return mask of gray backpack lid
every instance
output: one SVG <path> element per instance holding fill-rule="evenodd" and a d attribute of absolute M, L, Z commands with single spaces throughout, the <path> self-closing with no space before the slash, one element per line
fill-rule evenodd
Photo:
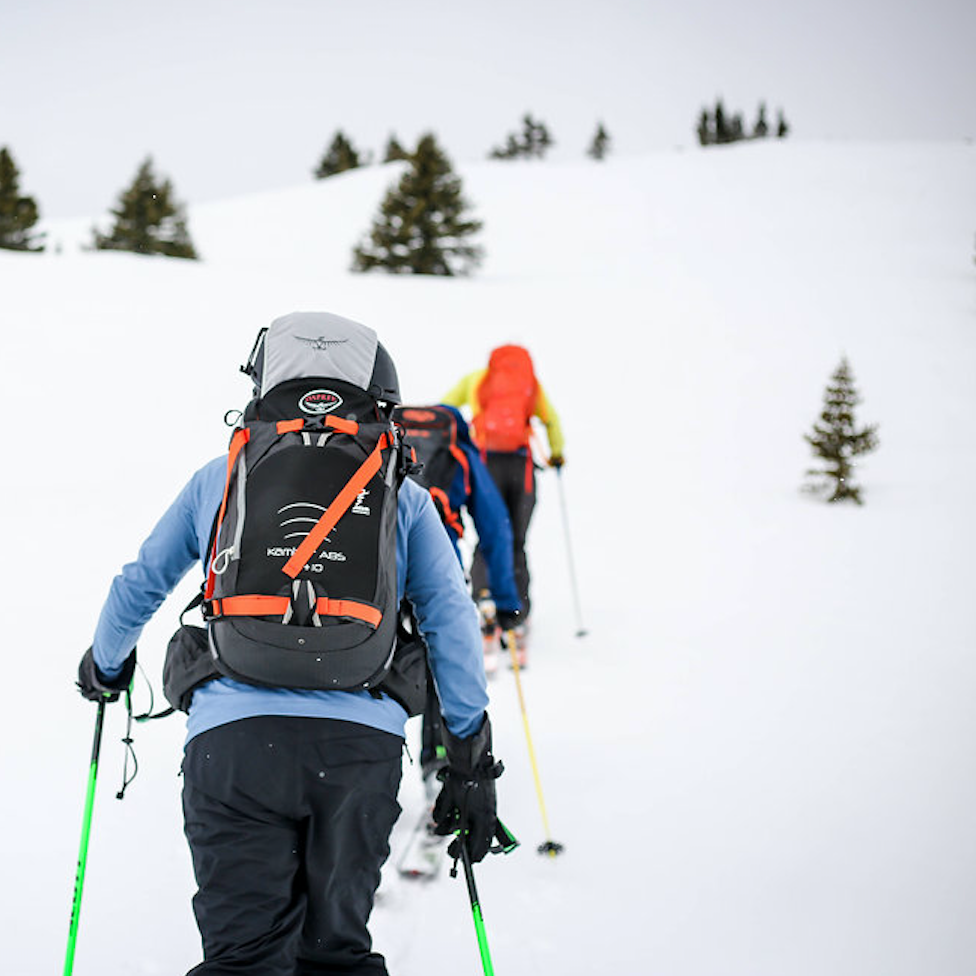
<path fill-rule="evenodd" d="M 331 313 L 317 312 L 294 312 L 274 320 L 265 334 L 259 354 L 261 361 L 255 364 L 258 373 L 255 377 L 261 397 L 284 381 L 308 377 L 327 377 L 345 381 L 364 390 L 368 388 L 373 371 L 378 343 L 375 331 L 364 325 Z"/>

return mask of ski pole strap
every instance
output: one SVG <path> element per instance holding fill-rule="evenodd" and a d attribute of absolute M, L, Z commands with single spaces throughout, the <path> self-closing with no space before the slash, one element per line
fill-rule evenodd
<path fill-rule="evenodd" d="M 496 854 L 500 853 L 507 855 L 521 845 L 517 839 L 502 822 L 501 820 L 496 818 L 496 825 L 494 838 L 497 843 L 492 845 L 490 849 L 490 853 Z"/>
<path fill-rule="evenodd" d="M 122 741 L 126 749 L 124 756 L 121 787 L 116 795 L 117 800 L 122 800 L 128 787 L 135 778 L 138 772 L 138 760 L 134 750 L 131 732 L 133 717 L 131 698 L 131 691 L 125 691 L 127 718 L 126 733 Z M 132 761 L 132 772 L 130 777 L 128 770 L 130 756 Z"/>

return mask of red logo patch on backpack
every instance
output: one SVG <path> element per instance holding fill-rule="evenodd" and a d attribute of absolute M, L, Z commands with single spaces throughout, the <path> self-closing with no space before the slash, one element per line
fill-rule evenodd
<path fill-rule="evenodd" d="M 518 345 L 507 345 L 495 349 L 490 356 L 488 369 L 477 390 L 479 410 L 473 423 L 475 441 L 482 450 L 493 452 L 513 452 L 529 446 L 531 431 L 530 419 L 535 411 L 538 394 L 538 385 L 531 358 L 527 350 Z"/>

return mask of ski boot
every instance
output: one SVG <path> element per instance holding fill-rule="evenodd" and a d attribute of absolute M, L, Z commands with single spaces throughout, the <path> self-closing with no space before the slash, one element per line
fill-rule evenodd
<path fill-rule="evenodd" d="M 499 648 L 499 636 L 496 609 L 494 602 L 487 591 L 481 591 L 477 603 L 483 640 L 484 663 L 486 675 L 492 676 L 496 671 L 498 666 Z"/>
<path fill-rule="evenodd" d="M 519 623 L 514 629 L 515 645 L 515 657 L 517 661 L 519 669 L 527 668 L 528 631 L 528 622 Z M 514 664 L 510 657 L 509 667 L 514 669 Z"/>

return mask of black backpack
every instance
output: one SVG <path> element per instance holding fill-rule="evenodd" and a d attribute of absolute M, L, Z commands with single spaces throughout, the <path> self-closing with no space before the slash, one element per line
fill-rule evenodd
<path fill-rule="evenodd" d="M 451 410 L 441 405 L 426 406 L 397 406 L 394 412 L 394 420 L 403 428 L 405 440 L 420 468 L 411 473 L 411 477 L 429 491 L 443 522 L 451 527 L 460 539 L 464 532 L 460 513 L 451 507 L 448 496 L 459 466 L 464 471 L 465 495 L 469 493 L 470 465 L 464 451 L 458 446 L 456 418 Z"/>
<path fill-rule="evenodd" d="M 398 431 L 366 392 L 338 380 L 304 378 L 281 383 L 268 396 L 252 401 L 231 438 L 225 489 L 216 524 L 203 605 L 214 663 L 222 675 L 268 686 L 326 690 L 372 689 L 384 679 L 391 664 L 397 628 L 396 561 L 397 492 L 406 470 Z M 293 405 L 309 397 L 335 396 L 342 405 L 342 413 L 299 414 Z"/>
<path fill-rule="evenodd" d="M 231 440 L 224 497 L 211 532 L 209 578 L 183 614 L 202 603 L 208 628 L 183 623 L 170 641 L 164 665 L 164 693 L 172 708 L 188 712 L 194 690 L 221 675 L 258 685 L 325 690 L 363 690 L 391 695 L 411 716 L 421 713 L 426 696 L 426 647 L 418 635 L 404 627 L 405 612 L 396 606 L 396 496 L 409 467 L 394 425 L 377 417 L 375 407 L 361 391 L 335 380 L 327 381 L 329 390 L 342 398 L 346 418 L 285 419 L 283 405 L 301 398 L 306 387 L 322 393 L 323 383 L 303 380 L 283 384 L 269 397 L 251 402 Z M 268 545 L 267 532 L 316 538 L 329 523 L 319 509 L 332 510 L 337 525 L 314 548 L 315 554 L 291 575 L 302 559 L 301 544 L 283 537 Z M 305 491 L 301 507 L 287 500 L 297 488 Z M 319 528 L 314 536 L 305 530 L 313 524 Z M 371 419 L 350 420 L 359 412 Z"/>
<path fill-rule="evenodd" d="M 277 319 L 259 334 L 244 370 L 254 382 L 255 394 L 231 436 L 223 496 L 211 530 L 205 586 L 186 610 L 201 603 L 208 628 L 183 624 L 171 640 L 164 665 L 164 691 L 172 707 L 188 711 L 194 688 L 220 675 L 259 685 L 300 689 L 384 692 L 397 699 L 410 714 L 417 714 L 424 701 L 425 648 L 419 639 L 408 641 L 398 625 L 396 553 L 397 493 L 411 466 L 390 411 L 400 398 L 394 363 L 371 329 L 331 313 L 295 312 Z"/>

